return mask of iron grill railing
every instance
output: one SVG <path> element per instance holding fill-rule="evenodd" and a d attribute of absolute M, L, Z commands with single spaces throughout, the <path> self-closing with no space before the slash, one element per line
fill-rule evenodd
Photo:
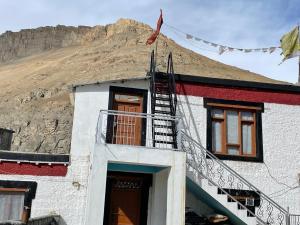
<path fill-rule="evenodd" d="M 247 211 L 249 216 L 256 217 L 257 224 L 272 225 L 299 225 L 299 216 L 294 215 L 294 216 L 289 215 L 288 211 L 275 202 L 269 197 L 220 160 L 214 155 L 193 139 L 187 134 L 183 133 L 181 137 L 182 143 L 182 150 L 187 153 L 187 165 L 190 172 L 198 178 L 205 178 L 213 185 L 217 187 L 232 200 L 236 202 L 239 206 Z M 227 190 L 229 190 L 246 191 L 250 193 L 255 193 L 256 199 L 253 200 L 258 203 L 255 209 L 255 214 L 244 205 L 240 203 L 238 199 Z"/>
<path fill-rule="evenodd" d="M 291 222 L 287 225 L 300 225 L 300 215 L 289 214 L 291 215 L 289 215 L 290 221 Z"/>
<path fill-rule="evenodd" d="M 97 127 L 97 132 L 96 139 L 97 143 L 116 144 L 142 146 L 149 148 L 167 149 L 180 150 L 186 152 L 187 156 L 187 169 L 194 175 L 195 179 L 207 179 L 211 185 L 217 186 L 221 193 L 226 194 L 228 198 L 237 203 L 240 208 L 247 210 L 248 216 L 255 217 L 258 225 L 300 225 L 300 215 L 289 214 L 288 210 L 286 210 L 236 172 L 187 134 L 181 131 L 181 118 L 177 117 L 139 113 L 133 113 L 109 110 L 101 110 Z M 249 192 L 249 194 L 255 196 L 254 200 L 255 210 L 249 210 L 246 205 L 241 203 L 237 197 L 227 190 L 235 190 L 235 192 L 241 191 L 241 193 Z M 176 144 L 170 144 L 170 136 L 171 132 L 169 134 L 170 124 L 176 123 Z M 155 138 L 160 140 L 158 145 L 154 144 L 155 140 L 153 138 L 152 132 L 154 128 L 154 123 L 158 123 L 161 130 L 160 135 Z"/>
<path fill-rule="evenodd" d="M 105 110 L 101 110 L 98 121 L 96 139 L 97 143 L 116 144 L 125 145 L 144 146 L 148 148 L 171 149 L 177 149 L 178 144 L 173 142 L 174 139 L 173 134 L 173 127 L 180 127 L 181 119 L 177 117 L 165 115 L 157 115 L 141 113 L 127 112 L 123 111 Z M 179 142 L 181 133 L 175 133 L 177 142 Z M 155 129 L 156 136 L 151 135 L 154 128 Z"/>

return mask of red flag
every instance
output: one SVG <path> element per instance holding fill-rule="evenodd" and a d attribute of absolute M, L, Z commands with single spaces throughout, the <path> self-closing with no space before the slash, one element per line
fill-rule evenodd
<path fill-rule="evenodd" d="M 161 27 L 163 23 L 162 10 L 160 10 L 160 16 L 157 22 L 157 27 L 155 32 L 153 33 L 152 34 L 147 40 L 146 44 L 149 45 L 150 45 L 155 42 L 155 39 L 156 41 L 158 35 L 159 35 Z"/>

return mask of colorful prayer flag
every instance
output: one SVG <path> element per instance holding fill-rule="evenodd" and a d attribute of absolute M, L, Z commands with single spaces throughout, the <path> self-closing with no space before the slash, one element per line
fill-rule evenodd
<path fill-rule="evenodd" d="M 280 41 L 281 41 L 281 43 L 282 53 L 284 57 L 283 61 L 290 58 L 298 56 L 300 56 L 300 47 L 299 30 L 299 26 L 297 26 L 291 31 L 283 36 Z"/>
<path fill-rule="evenodd" d="M 148 45 L 152 45 L 150 44 L 154 43 L 157 38 L 158 34 L 159 35 L 161 27 L 163 23 L 162 9 L 161 11 L 160 9 L 160 16 L 157 22 L 157 27 L 154 33 L 152 33 L 152 35 L 147 39 L 146 44 Z"/>

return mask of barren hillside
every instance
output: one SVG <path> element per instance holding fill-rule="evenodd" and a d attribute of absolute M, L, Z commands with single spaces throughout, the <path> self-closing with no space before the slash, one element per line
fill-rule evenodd
<path fill-rule="evenodd" d="M 104 26 L 86 27 L 70 27 L 62 26 L 23 30 L 19 32 L 6 32 L 0 36 L 0 127 L 9 128 L 15 131 L 12 150 L 17 151 L 35 152 L 68 153 L 70 148 L 70 140 L 71 136 L 73 107 L 70 103 L 68 86 L 79 83 L 131 77 L 144 77 L 149 67 L 149 56 L 153 46 L 146 46 L 145 42 L 152 30 L 149 26 L 132 20 L 121 19 L 114 24 Z M 186 49 L 178 45 L 173 41 L 162 35 L 159 40 L 158 51 L 158 62 L 160 70 L 165 71 L 166 57 L 169 51 L 173 52 L 175 72 L 179 73 L 220 78 L 242 80 L 278 83 L 280 82 L 240 69 L 220 63 Z"/>

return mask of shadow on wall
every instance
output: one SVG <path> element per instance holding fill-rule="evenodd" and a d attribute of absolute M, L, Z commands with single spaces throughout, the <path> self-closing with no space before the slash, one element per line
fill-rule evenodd
<path fill-rule="evenodd" d="M 183 93 L 183 95 L 181 95 L 184 99 L 188 112 L 185 112 L 184 107 L 181 100 L 178 103 L 179 112 L 181 117 L 182 117 L 183 123 L 183 131 L 187 134 L 192 137 L 195 137 L 196 141 L 202 145 L 203 147 L 203 143 L 201 141 L 200 135 L 198 130 L 199 128 L 198 126 L 197 128 L 195 117 L 194 119 L 194 114 L 191 108 L 191 104 L 188 97 L 186 93 L 185 87 L 182 85 L 180 85 L 180 89 Z M 192 129 L 195 133 L 193 134 L 191 133 Z"/>
<path fill-rule="evenodd" d="M 50 216 L 38 217 L 30 219 L 26 225 L 66 225 L 66 223 L 61 216 L 57 215 L 48 215 Z M 8 221 L 6 222 L 0 222 L 0 225 L 24 225 L 26 224 L 18 221 Z"/>

